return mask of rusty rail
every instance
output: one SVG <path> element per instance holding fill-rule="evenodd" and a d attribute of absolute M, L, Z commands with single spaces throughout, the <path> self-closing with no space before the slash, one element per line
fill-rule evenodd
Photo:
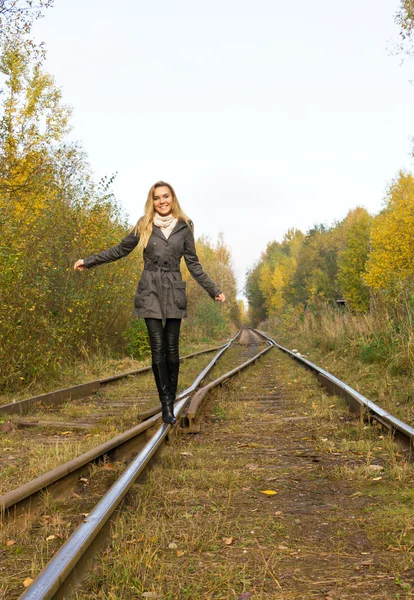
<path fill-rule="evenodd" d="M 35 406 L 41 404 L 45 406 L 56 406 L 68 401 L 87 397 L 88 396 L 97 393 L 102 385 L 110 384 L 114 381 L 131 376 L 135 376 L 151 370 L 151 366 L 147 366 L 139 369 L 99 379 L 74 386 L 46 393 L 0 406 L 0 414 L 18 414 L 21 416 L 28 414 Z M 181 357 L 180 361 L 197 356 L 201 354 L 208 353 L 219 350 L 227 345 L 224 344 L 220 346 L 199 351 Z"/>
<path fill-rule="evenodd" d="M 23 514 L 35 515 L 37 507 L 41 502 L 41 493 L 49 486 L 54 484 L 54 490 L 58 494 L 76 481 L 90 464 L 104 460 L 106 456 L 114 460 L 127 459 L 135 452 L 143 447 L 161 414 L 159 404 L 148 411 L 147 420 L 140 424 L 124 432 L 91 450 L 65 463 L 27 483 L 5 494 L 0 497 L 0 515 L 11 514 L 16 518 Z M 196 389 L 205 376 L 231 344 L 235 341 L 240 334 L 241 330 L 228 342 L 222 346 L 216 355 L 198 376 L 193 384 L 178 396 L 178 400 L 191 393 Z"/>
<path fill-rule="evenodd" d="M 80 573 L 86 570 L 87 560 L 101 543 L 102 533 L 109 522 L 111 516 L 118 507 L 135 480 L 143 470 L 162 443 L 172 426 L 163 424 L 148 442 L 143 449 L 108 492 L 101 500 L 81 525 L 60 549 L 27 590 L 20 598 L 26 600 L 46 600 L 50 598 L 60 599 L 67 598 L 72 594 L 79 581 Z M 181 395 L 181 399 L 175 404 L 175 414 L 177 418 L 177 425 L 181 420 L 181 416 L 190 398 L 190 393 L 196 389 L 207 373 L 214 365 L 222 354 L 239 335 L 241 331 L 217 354 L 209 364 L 199 375 L 193 384 Z M 250 364 L 272 348 L 269 342 L 269 346 L 247 361 L 205 386 L 208 390 L 217 385 L 227 380 L 236 373 Z"/>
<path fill-rule="evenodd" d="M 344 398 L 349 404 L 352 411 L 358 414 L 362 418 L 370 420 L 374 419 L 389 430 L 393 435 L 412 455 L 414 447 L 414 428 L 392 415 L 387 411 L 330 373 L 305 358 L 282 346 L 275 341 L 263 332 L 255 330 L 275 346 L 301 364 L 315 373 L 319 381 L 328 391 Z"/>

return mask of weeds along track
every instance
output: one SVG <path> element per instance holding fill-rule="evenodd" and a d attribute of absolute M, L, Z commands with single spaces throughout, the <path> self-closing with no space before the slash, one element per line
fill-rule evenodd
<path fill-rule="evenodd" d="M 95 518 L 86 518 L 99 498 L 103 496 L 110 485 L 114 483 L 113 503 L 104 522 L 99 524 L 99 531 L 127 492 L 128 485 L 123 486 L 121 492 L 116 479 L 122 473 L 133 482 L 164 441 L 175 429 L 160 423 L 159 401 L 152 410 L 154 416 L 148 416 L 148 409 L 143 413 L 145 421 L 64 464 L 5 494 L 0 499 L 0 507 L 3 513 L 2 543 L 7 545 L 18 530 L 28 542 L 22 556 L 15 561 L 16 571 L 5 564 L 1 569 L 0 578 L 7 572 L 7 591 L 1 592 L 8 598 L 16 597 L 16 590 L 22 587 L 18 577 L 23 565 L 30 570 L 44 564 L 49 559 L 52 540 L 55 548 L 68 538 L 77 525 L 85 519 L 85 525 L 95 524 Z M 242 331 L 226 344 L 200 372 L 200 364 L 196 365 L 196 360 L 191 361 L 192 371 L 186 376 L 194 375 L 195 367 L 199 373 L 192 384 L 179 394 L 175 413 L 180 416 L 189 399 L 190 395 L 213 370 L 216 378 L 226 370 L 256 358 L 271 348 L 271 344 L 254 332 Z M 59 531 L 51 537 L 46 534 L 50 524 L 50 508 L 57 502 L 60 506 L 57 526 Z M 141 451 L 131 465 L 125 469 L 125 461 Z M 55 591 L 50 596 L 42 589 L 35 598 L 54 597 Z M 33 450 L 34 446 L 33 438 L 27 438 Z M 35 594 L 35 586 L 30 586 L 30 594 Z M 69 587 L 73 583 L 70 576 L 66 582 Z M 79 577 L 79 567 L 75 579 Z M 138 380 L 142 386 L 142 377 Z M 24 471 L 20 466 L 20 475 Z M 34 432 L 31 427 L 28 432 Z M 143 453 L 145 458 L 139 458 Z"/>
<path fill-rule="evenodd" d="M 330 373 L 303 357 L 300 353 L 292 351 L 282 346 L 263 332 L 260 332 L 262 336 L 276 347 L 315 374 L 320 384 L 330 392 L 339 396 L 345 399 L 354 413 L 358 414 L 361 420 L 370 421 L 374 421 L 388 430 L 393 437 L 402 444 L 408 453 L 410 459 L 412 459 L 414 447 L 414 428 L 410 425 L 395 417 L 390 413 Z"/>
<path fill-rule="evenodd" d="M 309 409 L 300 398 L 290 399 L 286 393 L 291 382 L 281 382 L 272 359 L 254 362 L 278 344 L 263 333 L 244 328 L 215 355 L 208 365 L 197 365 L 198 371 L 192 373 L 194 382 L 179 394 L 175 409 L 178 424 L 173 427 L 160 423 L 158 406 L 141 411 L 142 423 L 20 488 L 4 495 L 0 499 L 3 510 L 3 525 L 0 543 L 4 557 L 0 570 L 0 598 L 44 599 L 73 597 L 74 590 L 88 573 L 88 587 L 77 593 L 77 598 L 99 598 L 101 582 L 116 578 L 116 567 L 109 573 L 98 573 L 95 581 L 90 575 L 90 562 L 115 523 L 113 517 L 119 510 L 123 499 L 134 484 L 146 485 L 142 475 L 150 463 L 156 472 L 158 461 L 168 460 L 165 452 L 154 461 L 158 450 L 169 439 L 172 456 L 175 444 L 180 444 L 178 432 L 199 432 L 201 425 L 201 414 L 206 415 L 208 426 L 215 426 L 204 400 L 208 393 L 220 384 L 229 383 L 212 394 L 220 399 L 216 418 L 220 421 L 230 414 L 226 403 L 229 399 L 236 415 L 246 417 L 244 424 L 223 433 L 248 436 L 247 442 L 229 447 L 225 436 L 216 441 L 218 454 L 222 450 L 228 458 L 217 457 L 217 462 L 230 460 L 229 469 L 237 472 L 239 451 L 253 449 L 255 460 L 242 467 L 254 472 L 262 458 L 266 465 L 280 451 L 286 473 L 297 464 L 309 469 L 320 460 L 318 451 L 309 440 L 323 433 L 317 418 L 326 416 L 326 404 L 311 425 Z M 341 382 L 305 360 L 304 365 L 317 373 L 320 383 L 344 397 L 352 397 L 351 408 L 358 408 L 358 416 L 371 418 L 375 405 Z M 261 598 L 320 598 L 308 592 L 304 596 L 281 594 L 282 587 L 269 564 L 273 554 L 264 558 L 263 547 L 259 545 L 260 554 L 265 561 L 265 569 L 261 571 Z M 146 569 L 138 588 L 129 586 L 128 592 L 121 587 L 126 583 L 114 583 L 115 595 L 102 596 L 110 598 L 166 597 L 167 590 L 159 591 L 162 582 L 157 581 L 157 595 L 141 596 L 137 592 L 152 594 L 154 581 L 149 583 L 151 569 Z M 369 587 L 368 596 L 354 595 L 349 598 L 390 598 L 395 596 L 378 594 L 378 585 L 388 585 L 393 578 L 389 571 L 381 571 L 370 581 L 359 575 L 345 580 L 357 586 L 364 582 Z M 317 512 L 311 506 L 319 506 L 321 489 L 311 483 L 305 503 L 298 497 L 299 502 L 291 512 Z M 186 598 L 231 597 L 230 591 L 212 590 L 219 582 L 210 581 L 203 595 L 196 587 L 204 584 L 197 579 Z M 402 431 L 408 436 L 410 450 L 412 438 L 406 425 L 395 422 L 391 428 L 382 415 L 378 420 L 395 434 Z M 174 568 L 168 588 L 169 598 L 182 598 L 171 593 L 172 580 L 176 581 L 178 590 L 183 589 Z M 144 561 L 142 556 L 134 567 L 133 581 L 137 584 Z M 263 594 L 263 582 L 270 573 L 269 593 Z M 204 521 L 199 521 L 197 539 L 203 538 Z M 280 479 L 291 492 L 292 486 L 289 477 Z M 297 361 L 300 357 L 279 346 L 284 352 Z M 275 481 L 278 476 L 263 480 L 262 489 L 270 486 L 264 481 Z M 317 529 L 319 545 L 325 530 Z M 326 485 L 326 497 L 332 493 L 329 481 Z M 136 500 L 130 498 L 127 507 L 129 511 Z M 275 539 L 270 544 L 277 543 L 278 528 L 274 528 Z M 226 544 L 233 545 L 233 537 L 226 537 Z M 282 445 L 274 439 L 282 432 Z M 26 578 L 27 591 L 20 596 Z M 216 447 L 202 451 L 214 454 Z M 241 482 L 241 491 L 251 489 Z M 161 511 L 156 519 L 163 519 L 165 511 Z M 112 540 L 118 539 L 119 533 L 112 533 Z M 288 548 L 283 544 L 278 548 L 283 552 Z M 254 363 L 258 365 L 251 370 L 246 368 Z M 321 508 L 330 505 L 326 498 Z M 245 577 L 240 592 L 245 592 Z M 249 511 L 254 512 L 259 509 L 248 506 Z M 160 551 L 157 545 L 152 552 L 156 554 Z M 344 516 L 349 508 L 344 502 Z M 334 458 L 329 454 L 328 467 Z M 362 554 L 370 553 L 365 546 Z M 329 583 L 335 579 L 333 571 Z M 139 547 L 134 550 L 139 558 Z M 123 548 L 118 560 L 122 561 Z M 356 403 L 362 402 L 364 410 Z M 300 484 L 294 489 L 301 490 Z"/>
<path fill-rule="evenodd" d="M 42 474 L 58 464 L 64 463 L 82 453 L 88 451 L 139 423 L 147 416 L 155 415 L 159 410 L 159 402 L 150 366 L 145 368 L 51 393 L 12 404 L 13 414 L 7 407 L 8 413 L 0 414 L 3 422 L 0 428 L 0 495 Z M 180 389 L 188 387 L 192 382 L 197 374 L 211 359 L 211 352 L 217 352 L 220 348 L 215 348 L 183 357 L 181 362 Z"/>

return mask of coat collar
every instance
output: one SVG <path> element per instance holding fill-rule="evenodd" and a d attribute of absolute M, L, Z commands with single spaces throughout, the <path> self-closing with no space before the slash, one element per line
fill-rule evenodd
<path fill-rule="evenodd" d="M 178 220 L 172 232 L 171 232 L 169 237 L 176 233 L 185 227 L 187 227 L 187 225 L 184 221 Z M 153 224 L 153 233 L 164 240 L 166 240 L 165 236 L 164 235 L 161 230 L 161 228 Z"/>

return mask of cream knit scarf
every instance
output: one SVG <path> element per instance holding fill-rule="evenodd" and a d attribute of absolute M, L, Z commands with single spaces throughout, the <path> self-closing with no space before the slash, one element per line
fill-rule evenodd
<path fill-rule="evenodd" d="M 156 226 L 160 227 L 162 232 L 167 239 L 173 230 L 178 220 L 172 213 L 166 216 L 162 216 L 158 213 L 155 213 L 153 220 L 153 222 Z"/>

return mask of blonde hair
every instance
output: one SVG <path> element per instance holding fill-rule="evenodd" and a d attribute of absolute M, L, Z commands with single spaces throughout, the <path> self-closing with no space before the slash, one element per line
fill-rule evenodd
<path fill-rule="evenodd" d="M 144 214 L 138 221 L 134 229 L 134 233 L 139 236 L 138 250 L 143 250 L 147 245 L 152 232 L 153 219 L 156 212 L 154 206 L 154 196 L 156 188 L 165 186 L 169 188 L 172 196 L 172 213 L 174 217 L 185 222 L 188 226 L 192 228 L 192 223 L 187 215 L 183 211 L 180 205 L 174 190 L 170 184 L 162 181 L 158 181 L 149 190 L 144 210 Z"/>

